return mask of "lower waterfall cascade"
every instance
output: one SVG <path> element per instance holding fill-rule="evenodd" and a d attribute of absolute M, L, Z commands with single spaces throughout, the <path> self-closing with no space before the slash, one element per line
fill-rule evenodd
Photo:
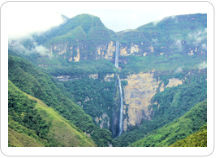
<path fill-rule="evenodd" d="M 122 90 L 121 81 L 118 73 L 117 75 L 116 73 L 117 77 L 119 90 L 120 100 L 120 106 L 119 121 L 119 127 L 118 136 L 120 136 L 122 134 L 123 130 L 123 105 L 124 107 L 123 102 L 123 94 Z M 116 41 L 116 46 L 115 61 L 115 67 L 118 68 L 119 68 L 119 63 L 118 65 L 119 61 L 119 43 L 120 42 Z"/>

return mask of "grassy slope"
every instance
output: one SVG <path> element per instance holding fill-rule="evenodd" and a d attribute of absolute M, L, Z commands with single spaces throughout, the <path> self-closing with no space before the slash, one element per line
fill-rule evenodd
<path fill-rule="evenodd" d="M 56 112 L 53 108 L 49 107 L 44 103 L 40 100 L 36 98 L 29 95 L 28 94 L 29 99 L 31 99 L 37 101 L 36 108 L 39 112 L 42 118 L 48 122 L 51 123 L 51 126 L 49 131 L 49 135 L 59 142 L 64 146 L 95 146 L 94 142 L 83 133 L 75 126 L 71 123 Z"/>
<path fill-rule="evenodd" d="M 8 131 L 8 146 L 19 147 L 25 147 L 23 146 L 30 147 L 41 147 L 45 146 L 46 141 L 40 138 L 36 135 L 35 131 L 27 128 L 23 126 L 17 122 L 15 121 L 9 116 Z"/>
<path fill-rule="evenodd" d="M 148 147 L 149 146 L 155 146 L 162 147 L 168 146 L 172 144 L 178 140 L 182 139 L 196 131 L 200 129 L 200 127 L 206 123 L 207 119 L 206 112 L 207 106 L 207 102 L 205 101 L 197 104 L 188 112 L 184 115 L 178 119 L 169 124 L 166 125 L 154 131 L 153 132 L 142 139 L 135 142 L 130 145 L 133 146 L 137 146 L 139 147 L 144 146 Z"/>
<path fill-rule="evenodd" d="M 32 137 L 24 133 L 20 133 L 10 128 L 8 129 L 8 133 L 9 141 L 8 139 L 9 146 L 18 147 L 42 147 L 45 145 L 43 144 Z"/>
<path fill-rule="evenodd" d="M 178 141 L 171 145 L 171 147 L 207 147 L 207 125 L 204 125 L 200 130 L 190 135 L 183 139 Z"/>
<path fill-rule="evenodd" d="M 48 138 L 54 142 L 56 146 L 95 146 L 94 142 L 89 138 L 84 133 L 80 131 L 71 123 L 58 114 L 55 110 L 50 107 L 49 107 L 40 100 L 25 93 L 18 89 L 13 83 L 9 81 L 9 85 L 10 90 L 16 91 L 22 95 L 28 96 L 29 99 L 37 102 L 35 107 L 38 111 L 43 119 L 50 124 L 50 126 L 48 134 Z M 9 128 L 8 132 L 9 138 L 9 146 L 46 146 L 46 140 L 41 138 L 36 135 L 36 132 L 25 127 L 20 124 L 12 119 L 9 114 Z"/>

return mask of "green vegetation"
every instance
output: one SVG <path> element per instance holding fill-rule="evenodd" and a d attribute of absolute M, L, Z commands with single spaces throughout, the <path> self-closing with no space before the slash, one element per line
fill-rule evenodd
<path fill-rule="evenodd" d="M 142 139 L 137 141 L 136 142 L 131 144 L 131 146 L 143 146 L 147 147 L 162 146 L 169 146 L 178 140 L 182 139 L 196 131 L 200 129 L 207 121 L 207 102 L 205 101 L 195 105 L 191 110 L 181 117 L 175 120 L 171 123 L 164 126 L 154 131 Z"/>
<path fill-rule="evenodd" d="M 33 100 L 37 101 L 36 108 L 38 112 L 44 120 L 50 124 L 49 130 L 48 137 L 52 138 L 52 141 L 58 142 L 57 146 L 75 146 L 73 147 L 80 146 L 89 146 L 87 147 L 95 146 L 94 142 L 83 133 L 75 126 L 70 122 L 57 113 L 55 110 L 50 107 L 49 107 L 40 100 L 29 95 L 28 96 L 29 98 Z"/>
<path fill-rule="evenodd" d="M 207 14 L 191 14 L 189 15 L 181 15 L 177 16 L 167 17 L 159 21 L 149 23 L 139 27 L 133 30 L 123 31 L 117 33 L 120 42 L 123 47 L 130 47 L 131 43 L 135 44 L 139 46 L 139 52 L 134 54 L 142 57 L 145 52 L 149 55 L 159 56 L 161 53 L 165 56 L 171 56 L 175 54 L 186 55 L 190 54 L 194 56 L 206 56 L 207 52 L 206 48 L 207 42 Z"/>
<path fill-rule="evenodd" d="M 56 111 L 46 105 L 40 100 L 28 95 L 21 91 L 16 87 L 9 81 L 9 141 L 9 146 L 95 146 L 94 142 L 83 133 L 76 127 L 71 123 L 58 114 Z"/>
<path fill-rule="evenodd" d="M 9 79 L 19 88 L 23 91 L 43 101 L 44 103 L 53 108 L 61 114 L 64 118 L 68 120 L 84 132 L 90 134 L 95 143 L 99 146 L 107 146 L 111 140 L 111 132 L 105 129 L 101 129 L 95 125 L 91 117 L 84 112 L 81 107 L 75 104 L 72 100 L 67 97 L 68 94 L 62 89 L 58 89 L 59 84 L 55 83 L 53 79 L 46 74 L 40 71 L 32 65 L 24 60 L 20 58 L 12 56 L 9 56 Z"/>
<path fill-rule="evenodd" d="M 40 35 L 34 34 L 31 39 L 24 39 L 17 42 L 12 40 L 9 47 L 8 68 L 9 85 L 8 98 L 9 122 L 8 126 L 9 146 L 110 146 L 206 146 L 206 117 L 207 79 L 206 61 L 207 53 L 206 46 L 207 14 L 196 14 L 168 17 L 156 23 L 150 23 L 133 30 L 123 31 L 116 33 L 106 28 L 99 18 L 88 14 L 83 14 L 67 20 L 62 24 Z M 144 120 L 137 126 L 127 126 L 128 131 L 117 137 L 119 113 L 119 91 L 115 74 L 118 73 L 122 81 L 122 89 L 127 83 L 126 78 L 131 74 L 136 74 L 142 72 L 151 72 L 159 86 L 148 107 L 151 114 L 149 120 Z M 109 42 L 120 41 L 120 48 L 123 48 L 132 55 L 119 57 L 119 69 L 114 68 L 113 60 L 105 60 L 103 56 L 110 55 L 108 48 L 114 51 L 114 47 L 111 48 Z M 171 78 L 177 78 L 183 81 L 183 84 L 160 91 L 162 83 L 166 86 Z M 46 50 L 46 55 L 36 50 L 37 45 Z M 115 75 L 105 82 L 105 75 Z M 133 52 L 133 45 L 139 48 L 139 52 Z M 75 62 L 75 57 L 79 58 L 79 62 Z M 65 76 L 66 80 L 59 80 Z M 126 107 L 124 117 L 128 111 Z"/>
<path fill-rule="evenodd" d="M 110 117 L 108 118 L 112 118 L 112 108 L 115 103 L 114 104 L 115 87 L 115 83 L 114 81 L 110 82 L 105 82 L 102 77 L 102 79 L 96 79 L 82 78 L 84 79 L 80 79 L 72 81 L 64 82 L 64 85 L 66 89 L 71 95 L 78 104 L 78 101 L 83 108 L 85 112 L 93 117 L 93 118 L 102 116 L 103 113 L 105 113 Z"/>
<path fill-rule="evenodd" d="M 21 132 L 21 133 L 18 132 L 10 128 L 8 128 L 8 138 L 9 138 L 8 142 L 8 146 L 11 147 L 43 147 L 44 145 L 40 142 L 32 137 L 26 134 Z"/>
<path fill-rule="evenodd" d="M 116 70 L 114 66 L 110 61 L 104 60 L 99 60 L 95 61 L 81 61 L 77 63 L 72 63 L 66 64 L 63 66 L 56 66 L 50 67 L 47 69 L 46 70 L 47 72 L 55 76 L 60 75 L 65 75 L 78 76 L 82 75 L 81 76 L 90 74 L 95 73 L 104 73 L 102 74 L 108 73 L 112 73 L 116 72 Z"/>
<path fill-rule="evenodd" d="M 16 88 L 9 80 L 8 85 L 8 111 L 10 118 L 22 125 L 30 129 L 35 131 L 38 136 L 42 138 L 46 138 L 49 130 L 49 126 L 41 117 L 38 112 L 34 109 L 35 103 L 35 102 L 27 98 L 24 94 L 20 92 L 18 88 Z"/>
<path fill-rule="evenodd" d="M 17 147 L 30 146 L 34 147 L 37 146 L 49 146 L 49 143 L 51 146 L 51 142 L 48 143 L 47 141 L 48 140 L 43 138 L 43 139 L 38 136 L 35 130 L 32 130 L 28 128 L 13 120 L 11 115 L 9 112 L 8 127 L 8 146 L 13 146 Z"/>
<path fill-rule="evenodd" d="M 202 63 L 205 59 L 205 57 L 195 56 L 182 55 L 178 54 L 172 54 L 174 55 L 166 56 L 158 56 L 152 55 L 143 57 L 135 56 L 129 56 L 122 59 L 123 60 L 124 60 L 128 63 L 126 64 L 121 64 L 122 69 L 121 73 L 125 75 L 132 73 L 147 72 L 149 72 L 153 70 L 160 72 L 168 71 L 174 73 L 178 72 L 178 70 L 181 71 L 187 71 L 193 69 L 198 69 L 198 65 Z"/>
<path fill-rule="evenodd" d="M 79 26 L 75 28 L 67 33 L 63 35 L 58 36 L 52 39 L 52 42 L 59 42 L 59 41 L 61 42 L 71 40 L 84 40 L 86 37 L 86 35 L 84 31 L 81 26 Z"/>
<path fill-rule="evenodd" d="M 206 72 L 190 71 L 189 75 L 184 75 L 187 79 L 183 84 L 176 87 L 168 88 L 162 92 L 158 92 L 152 99 L 152 103 L 149 107 L 153 112 L 150 120 L 145 120 L 137 127 L 129 128 L 129 131 L 114 139 L 112 144 L 115 146 L 127 146 L 132 143 L 144 137 L 149 133 L 157 129 L 179 117 L 185 114 L 184 113 L 188 111 L 196 104 L 206 99 L 207 95 L 207 91 Z M 166 76 L 164 76 L 164 80 L 166 80 Z"/>
<path fill-rule="evenodd" d="M 171 147 L 207 147 L 207 125 L 204 125 L 200 130 L 190 135 L 183 139 L 179 140 L 173 144 L 172 143 Z"/>

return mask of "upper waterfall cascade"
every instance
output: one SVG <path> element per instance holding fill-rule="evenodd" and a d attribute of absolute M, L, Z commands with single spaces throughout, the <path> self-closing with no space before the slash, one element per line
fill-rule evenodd
<path fill-rule="evenodd" d="M 118 68 L 119 66 L 118 61 L 119 63 L 119 43 L 120 42 L 116 41 L 116 47 L 115 60 L 115 67 Z"/>

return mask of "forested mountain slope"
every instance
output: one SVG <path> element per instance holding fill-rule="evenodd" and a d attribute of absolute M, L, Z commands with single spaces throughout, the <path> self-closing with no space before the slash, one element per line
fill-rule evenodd
<path fill-rule="evenodd" d="M 144 138 L 135 142 L 130 146 L 147 146 L 145 147 L 152 146 L 168 146 L 174 143 L 178 140 L 182 139 L 197 131 L 204 125 L 207 123 L 207 112 L 206 114 L 207 108 L 207 102 L 205 101 L 197 104 L 188 112 L 184 115 L 171 123 L 164 126 L 154 131 L 148 135 Z M 189 139 L 185 144 L 187 147 L 186 143 L 188 142 L 189 144 Z M 183 145 L 184 147 L 184 141 L 182 141 Z M 191 144 L 193 143 L 192 141 Z"/>
<path fill-rule="evenodd" d="M 183 139 L 179 140 L 170 146 L 173 147 L 207 147 L 207 124 L 202 127 L 196 132 L 190 135 Z"/>
<path fill-rule="evenodd" d="M 9 92 L 8 90 L 9 96 L 9 145 L 12 146 L 95 146 L 94 142 L 90 138 L 71 123 L 58 114 L 55 110 L 45 104 L 40 100 L 33 97 L 25 93 L 20 90 L 9 80 Z"/>
<path fill-rule="evenodd" d="M 84 132 L 88 133 L 92 135 L 92 139 L 100 146 L 107 145 L 111 139 L 111 133 L 107 130 L 101 129 L 94 124 L 90 116 L 86 114 L 83 110 L 70 99 L 67 96 L 62 90 L 57 87 L 57 83 L 54 82 L 53 79 L 46 74 L 40 71 L 32 65 L 19 57 L 9 56 L 9 79 L 19 88 L 23 91 L 41 100 L 49 106 L 53 108 L 57 111 L 64 117 Z"/>

